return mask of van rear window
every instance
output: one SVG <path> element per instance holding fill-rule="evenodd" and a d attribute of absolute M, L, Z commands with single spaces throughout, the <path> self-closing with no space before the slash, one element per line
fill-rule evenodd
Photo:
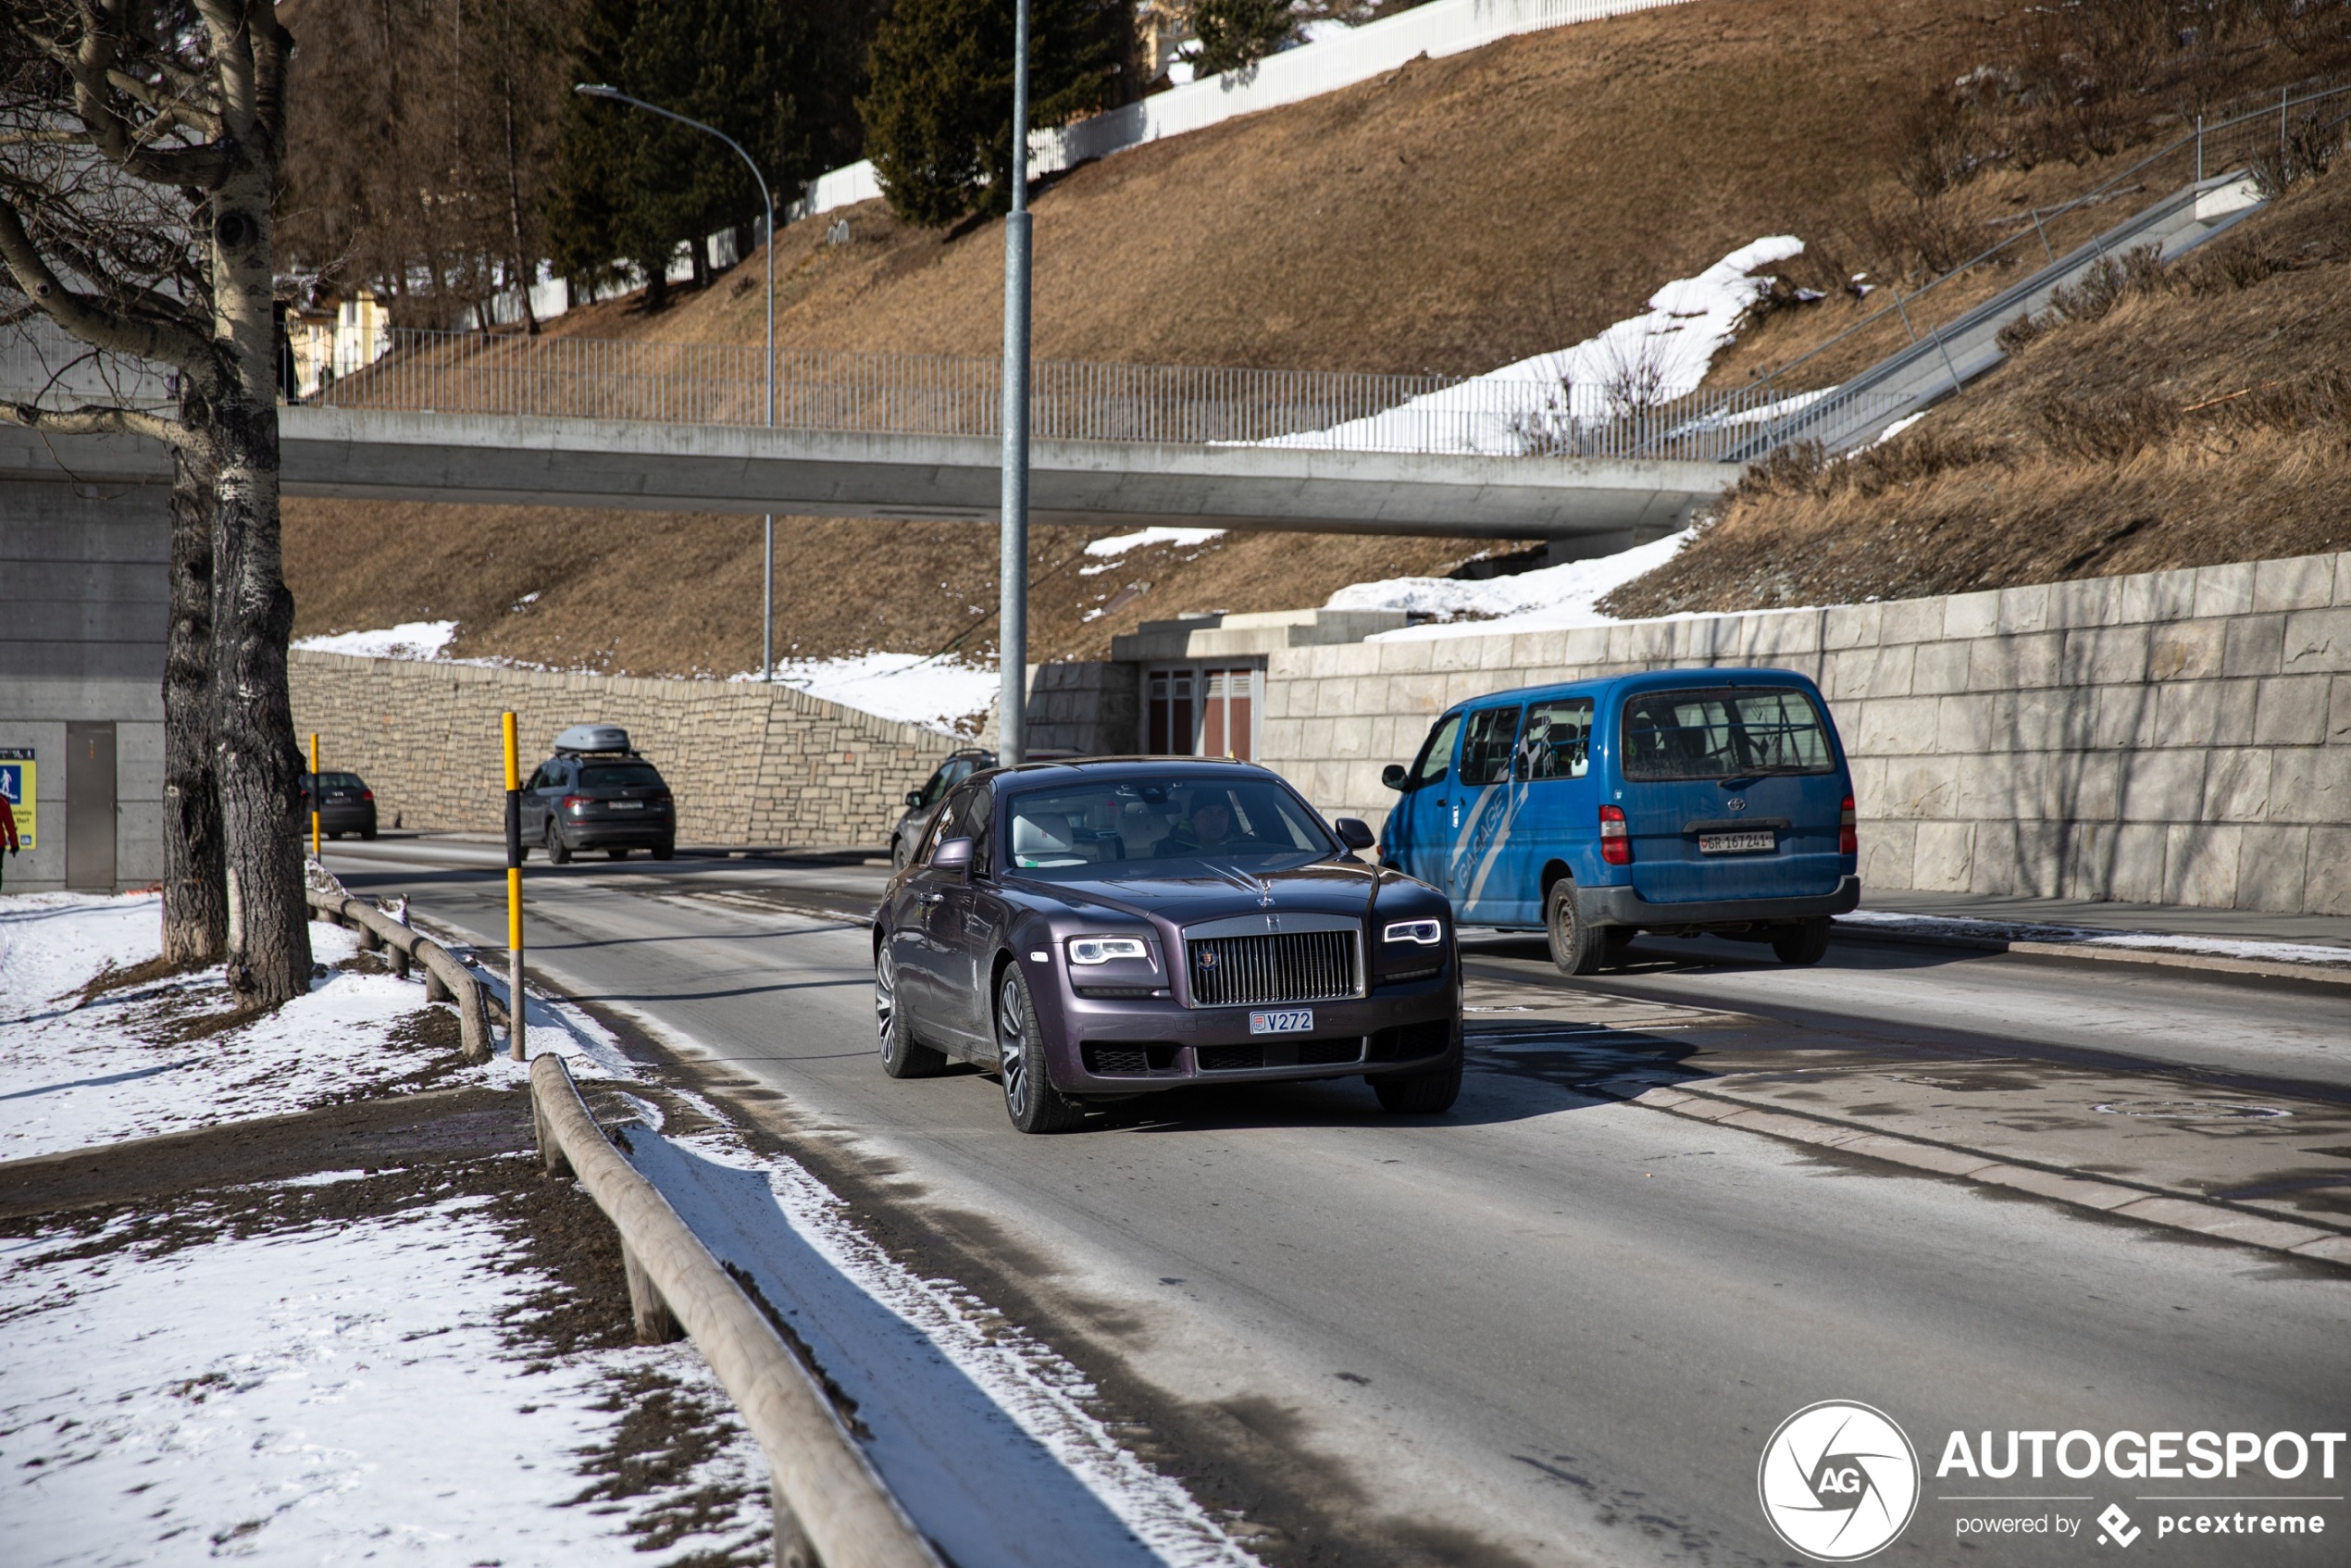
<path fill-rule="evenodd" d="M 1835 764 L 1823 722 L 1811 699 L 1795 689 L 1742 688 L 1673 690 L 1642 692 L 1627 700 L 1623 719 L 1623 774 L 1627 779 L 1654 781 L 1833 772 Z"/>

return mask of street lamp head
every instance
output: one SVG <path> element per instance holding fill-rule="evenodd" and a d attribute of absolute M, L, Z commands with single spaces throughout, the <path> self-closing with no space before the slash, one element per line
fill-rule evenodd
<path fill-rule="evenodd" d="M 598 83 L 582 83 L 575 85 L 574 92 L 578 94 L 616 100 L 624 98 L 624 94 L 609 85 Z"/>

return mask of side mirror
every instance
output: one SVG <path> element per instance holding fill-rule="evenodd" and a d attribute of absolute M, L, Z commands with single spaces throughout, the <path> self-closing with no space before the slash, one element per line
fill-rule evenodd
<path fill-rule="evenodd" d="M 1399 791 L 1405 790 L 1408 779 L 1406 767 L 1400 764 L 1388 764 L 1382 769 L 1381 782 L 1386 788 Z"/>
<path fill-rule="evenodd" d="M 970 872 L 974 860 L 975 840 L 967 837 L 946 839 L 935 851 L 928 864 L 934 870 Z"/>
<path fill-rule="evenodd" d="M 919 808 L 924 803 L 923 791 L 918 789 L 907 791 L 903 798 L 905 805 L 909 808 Z"/>
<path fill-rule="evenodd" d="M 1337 836 L 1344 846 L 1350 852 L 1361 852 L 1374 847 L 1377 838 L 1363 820 L 1351 817 L 1339 817 L 1334 824 Z"/>

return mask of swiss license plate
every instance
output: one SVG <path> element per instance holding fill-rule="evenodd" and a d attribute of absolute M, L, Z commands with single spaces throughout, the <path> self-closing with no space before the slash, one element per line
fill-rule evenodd
<path fill-rule="evenodd" d="M 1702 854 L 1773 852 L 1776 849 L 1775 832 L 1771 831 L 1702 833 L 1698 835 L 1698 848 Z"/>
<path fill-rule="evenodd" d="M 1313 1013 L 1312 1009 L 1286 1009 L 1266 1011 L 1253 1011 L 1250 1016 L 1250 1032 L 1254 1035 L 1311 1032 L 1313 1027 Z"/>
<path fill-rule="evenodd" d="M 615 801 L 607 803 L 609 810 L 644 810 L 644 803 L 640 801 Z"/>

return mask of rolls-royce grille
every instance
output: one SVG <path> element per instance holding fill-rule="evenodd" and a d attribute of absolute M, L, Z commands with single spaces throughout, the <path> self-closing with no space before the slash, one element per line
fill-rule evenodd
<path fill-rule="evenodd" d="M 1193 1003 L 1197 1006 L 1231 1006 L 1297 1003 L 1351 998 L 1358 994 L 1357 941 L 1350 931 L 1317 931 L 1193 940 L 1186 944 Z"/>

